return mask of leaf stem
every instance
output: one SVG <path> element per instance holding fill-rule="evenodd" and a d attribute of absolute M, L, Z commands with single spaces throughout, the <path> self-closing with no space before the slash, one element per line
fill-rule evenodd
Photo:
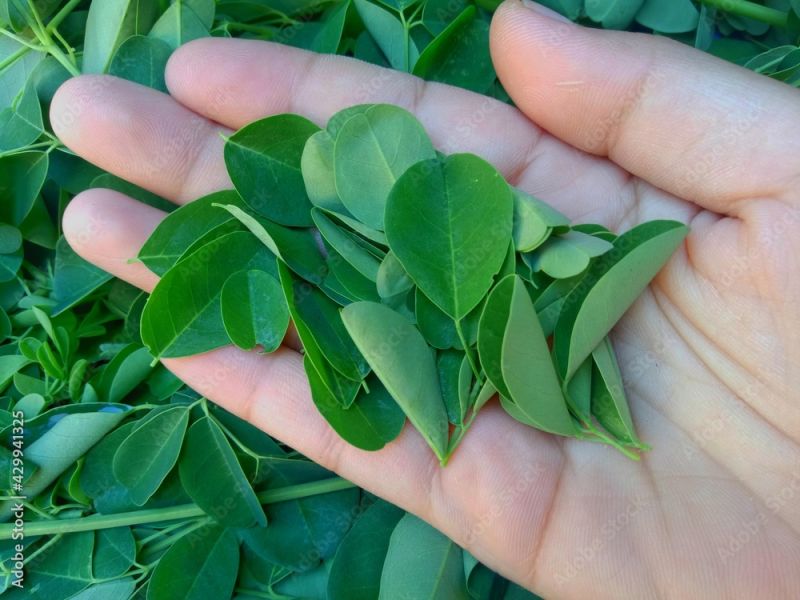
<path fill-rule="evenodd" d="M 79 518 L 26 522 L 25 533 L 29 537 L 86 531 L 102 529 L 200 517 L 206 514 L 195 503 L 176 506 L 142 510 L 106 515 L 96 514 Z M 358 486 L 339 477 L 268 490 L 258 494 L 259 501 L 263 504 L 269 504 L 324 494 L 354 488 Z M 0 525 L 0 540 L 11 539 L 14 531 L 14 523 Z"/>
<path fill-rule="evenodd" d="M 46 31 L 49 33 L 53 32 L 63 21 L 83 0 L 69 0 L 50 20 L 46 27 Z"/>
<path fill-rule="evenodd" d="M 0 71 L 4 70 L 7 67 L 15 62 L 33 49 L 28 46 L 24 45 L 0 62 Z"/>
<path fill-rule="evenodd" d="M 747 0 L 699 0 L 705 5 L 717 7 L 723 11 L 743 17 L 754 19 L 777 27 L 786 27 L 788 24 L 788 14 L 779 10 Z"/>

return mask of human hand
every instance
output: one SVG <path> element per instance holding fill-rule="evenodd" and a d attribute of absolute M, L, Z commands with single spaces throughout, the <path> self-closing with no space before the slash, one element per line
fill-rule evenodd
<path fill-rule="evenodd" d="M 512 420 L 496 403 L 485 407 L 447 468 L 442 470 L 422 438 L 411 427 L 380 452 L 364 452 L 342 442 L 313 407 L 296 343 L 267 356 L 227 349 L 164 363 L 194 389 L 344 477 L 429 521 L 490 567 L 547 597 L 800 597 L 800 319 L 796 310 L 800 299 L 800 195 L 793 189 L 800 175 L 796 140 L 785 129 L 800 118 L 800 100 L 792 89 L 662 38 L 579 28 L 508 1 L 493 22 L 492 47 L 497 72 L 521 111 L 484 97 L 350 60 L 260 42 L 204 39 L 177 50 L 168 67 L 167 81 L 172 97 L 110 77 L 85 76 L 66 82 L 52 102 L 51 117 L 56 134 L 75 152 L 107 170 L 180 204 L 228 186 L 220 135 L 270 113 L 297 112 L 321 124 L 345 105 L 389 101 L 414 111 L 442 151 L 471 151 L 491 161 L 516 185 L 546 200 L 577 221 L 599 222 L 620 231 L 650 218 L 672 218 L 692 224 L 686 243 L 614 331 L 614 341 L 639 433 L 654 448 L 637 464 L 605 446 L 549 436 Z M 147 291 L 157 280 L 143 265 L 128 263 L 164 214 L 110 190 L 90 190 L 73 199 L 64 217 L 64 232 L 78 254 Z"/>

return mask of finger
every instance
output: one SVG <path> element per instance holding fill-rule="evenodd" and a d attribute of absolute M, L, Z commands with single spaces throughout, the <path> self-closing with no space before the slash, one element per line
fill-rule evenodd
<path fill-rule="evenodd" d="M 568 143 L 585 151 L 608 157 L 628 171 L 665 190 L 717 212 L 735 214 L 748 199 L 789 195 L 797 176 L 799 142 L 785 131 L 786 124 L 800 120 L 800 104 L 796 90 L 663 37 L 585 28 L 547 16 L 535 3 L 509 0 L 497 11 L 492 25 L 491 48 L 498 75 L 517 106 L 535 122 Z"/>
<path fill-rule="evenodd" d="M 140 249 L 156 227 L 167 216 L 164 212 L 144 204 L 116 191 L 96 188 L 81 193 L 70 202 L 64 214 L 62 223 L 64 234 L 71 247 L 81 256 L 104 270 L 149 293 L 155 286 L 159 278 L 136 258 Z M 290 348 L 299 349 L 301 345 L 295 327 L 291 325 L 283 343 Z"/>
<path fill-rule="evenodd" d="M 445 152 L 472 152 L 488 160 L 513 183 L 555 204 L 569 216 L 614 225 L 630 212 L 634 197 L 627 174 L 607 161 L 579 152 L 540 130 L 517 110 L 505 103 L 455 87 L 425 81 L 409 75 L 345 57 L 317 54 L 282 45 L 250 40 L 205 38 L 184 45 L 173 54 L 167 66 L 166 77 L 170 93 L 184 105 L 212 120 L 234 129 L 266 115 L 289 112 L 301 114 L 322 125 L 336 112 L 348 106 L 363 103 L 392 103 L 408 109 L 420 119 L 436 147 Z"/>
<path fill-rule="evenodd" d="M 162 361 L 194 390 L 343 477 L 427 520 L 497 570 L 520 581 L 527 576 L 554 498 L 563 458 L 558 442 L 511 419 L 496 404 L 486 407 L 446 469 L 441 469 L 425 441 L 408 425 L 399 438 L 378 452 L 364 452 L 344 442 L 330 427 L 312 404 L 300 354 L 286 347 L 266 356 L 229 347 L 196 356 Z M 65 235 L 77 253 L 131 283 L 150 289 L 155 283 L 154 276 L 143 273 L 144 266 L 127 262 L 164 214 L 116 192 L 98 189 L 82 193 L 70 203 L 64 221 Z M 520 526 L 509 533 L 490 526 L 491 520 L 515 517 L 503 513 L 514 508 L 525 510 Z M 521 456 L 530 457 L 523 461 L 509 458 Z"/>
<path fill-rule="evenodd" d="M 162 93 L 127 81 L 107 76 L 84 76 L 68 80 L 58 90 L 52 102 L 50 112 L 54 132 L 71 149 L 82 157 L 108 171 L 170 200 L 183 203 L 217 190 L 232 187 L 222 160 L 223 141 L 219 134 L 231 132 L 192 112 Z"/>

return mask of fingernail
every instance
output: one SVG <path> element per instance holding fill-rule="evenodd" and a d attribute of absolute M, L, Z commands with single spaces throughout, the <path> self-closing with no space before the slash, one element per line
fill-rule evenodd
<path fill-rule="evenodd" d="M 572 23 L 569 19 L 554 10 L 544 6 L 531 0 L 521 0 L 522 5 L 532 10 L 540 15 L 553 20 L 564 23 Z"/>

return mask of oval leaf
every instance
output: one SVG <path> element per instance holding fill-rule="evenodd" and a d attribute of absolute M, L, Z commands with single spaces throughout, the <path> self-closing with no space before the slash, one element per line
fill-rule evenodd
<path fill-rule="evenodd" d="M 275 277 L 263 271 L 251 270 L 234 273 L 224 284 L 221 294 L 221 310 L 224 326 L 232 342 L 242 349 L 251 350 L 257 345 L 261 346 L 265 352 L 272 352 L 280 346 L 289 324 L 289 311 L 279 282 Z"/>

